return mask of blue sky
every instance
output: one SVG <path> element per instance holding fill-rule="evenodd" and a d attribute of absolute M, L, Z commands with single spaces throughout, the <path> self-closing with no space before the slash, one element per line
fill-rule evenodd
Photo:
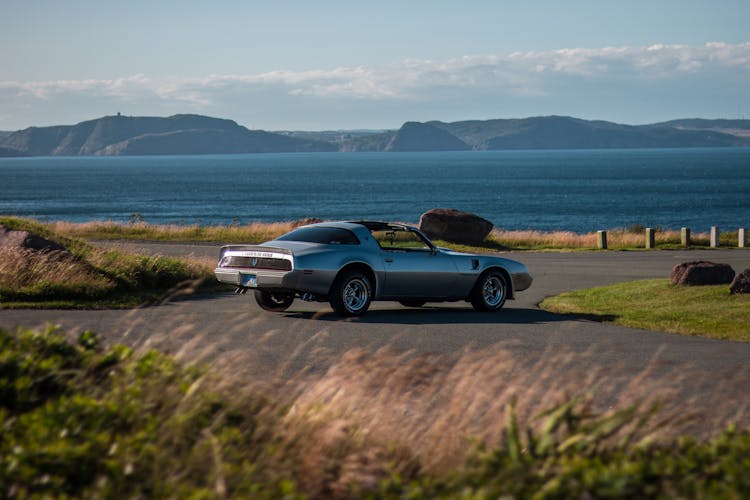
<path fill-rule="evenodd" d="M 506 118 L 556 114 L 637 124 L 684 117 L 750 117 L 750 0 L 678 0 L 460 1 L 212 1 L 0 1 L 0 130 L 12 130 L 34 125 L 67 124 L 115 113 L 164 116 L 179 113 L 197 113 L 233 119 L 247 127 L 271 130 L 296 129 L 396 128 L 406 121 Z"/>

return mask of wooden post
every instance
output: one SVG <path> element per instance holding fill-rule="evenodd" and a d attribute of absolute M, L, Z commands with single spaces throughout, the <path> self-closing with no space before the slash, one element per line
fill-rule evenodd
<path fill-rule="evenodd" d="M 597 247 L 600 249 L 607 249 L 607 231 L 603 230 L 599 230 L 598 232 L 597 230 Z"/>
<path fill-rule="evenodd" d="M 718 248 L 720 245 L 719 236 L 720 238 L 720 232 L 718 227 L 716 226 L 711 226 L 710 233 L 710 247 L 713 248 Z"/>
<path fill-rule="evenodd" d="M 747 246 L 747 239 L 746 228 L 739 228 L 738 233 L 738 247 L 741 248 L 746 248 Z"/>
<path fill-rule="evenodd" d="M 653 228 L 647 228 L 645 229 L 646 235 L 646 247 L 647 249 L 651 249 L 655 248 L 655 229 Z"/>
<path fill-rule="evenodd" d="M 684 247 L 689 247 L 691 243 L 691 233 L 690 228 L 685 227 L 681 227 L 681 245 Z"/>

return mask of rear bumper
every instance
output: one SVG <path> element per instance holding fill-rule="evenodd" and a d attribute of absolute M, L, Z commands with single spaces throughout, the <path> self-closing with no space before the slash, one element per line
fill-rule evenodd
<path fill-rule="evenodd" d="M 216 268 L 214 273 L 218 281 L 224 283 L 240 286 L 243 282 L 243 278 L 247 276 L 255 276 L 257 281 L 257 288 L 286 288 L 293 289 L 298 280 L 297 277 L 298 273 L 294 271 L 283 272 L 252 269 Z"/>
<path fill-rule="evenodd" d="M 217 267 L 214 272 L 216 278 L 219 282 L 251 288 L 292 291 L 302 293 L 307 292 L 322 296 L 328 294 L 332 281 L 335 277 L 335 271 L 317 271 L 295 269 L 291 271 L 279 271 L 248 268 L 229 268 Z M 256 276 L 256 287 L 242 283 L 249 276 Z"/>

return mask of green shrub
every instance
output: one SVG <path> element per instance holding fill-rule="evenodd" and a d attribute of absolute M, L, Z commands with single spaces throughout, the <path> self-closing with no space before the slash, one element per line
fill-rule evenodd
<path fill-rule="evenodd" d="M 3 430 L 0 440 L 0 497 L 45 496 L 102 497 L 214 497 L 229 492 L 233 495 L 276 498 L 285 494 L 296 497 L 294 481 L 267 467 L 258 466 L 258 459 L 266 452 L 270 441 L 258 419 L 260 414 L 273 423 L 275 413 L 264 414 L 266 407 L 262 400 L 244 401 L 243 411 L 252 406 L 256 413 L 240 412 L 229 396 L 213 390 L 200 369 L 180 366 L 171 358 L 152 351 L 140 357 L 122 345 L 101 351 L 96 336 L 86 331 L 73 346 L 59 332 L 49 329 L 43 332 L 22 331 L 14 335 L 0 329 L 0 424 Z"/>

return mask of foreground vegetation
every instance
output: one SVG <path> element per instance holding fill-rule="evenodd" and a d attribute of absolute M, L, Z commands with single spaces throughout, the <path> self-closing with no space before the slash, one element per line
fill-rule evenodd
<path fill-rule="evenodd" d="M 0 307 L 53 307 L 62 308 L 129 307 L 158 299 L 171 291 L 178 294 L 189 293 L 201 286 L 213 286 L 211 268 L 201 263 L 156 256 L 133 255 L 119 251 L 98 248 L 80 239 L 63 235 L 49 226 L 25 219 L 0 217 L 0 224 L 9 229 L 27 231 L 39 235 L 64 247 L 67 251 L 42 252 L 5 246 L 0 248 Z"/>
<path fill-rule="evenodd" d="M 363 432 L 363 422 L 338 411 L 327 411 L 324 401 L 305 402 L 280 395 L 270 398 L 259 388 L 245 391 L 204 369 L 181 365 L 171 357 L 152 351 L 140 355 L 121 345 L 102 349 L 95 334 L 84 331 L 73 345 L 57 330 L 0 332 L 0 495 L 5 497 L 52 496 L 88 497 L 271 498 L 498 498 L 686 497 L 745 498 L 750 494 L 750 432 L 730 427 L 712 439 L 666 438 L 659 431 L 674 420 L 662 418 L 657 405 L 634 404 L 608 413 L 593 413 L 584 396 L 567 400 L 531 419 L 518 416 L 514 398 L 495 419 L 501 437 L 496 445 L 478 442 L 465 453 L 464 465 L 441 472 L 425 460 L 440 450 L 411 448 L 391 436 Z M 366 390 L 399 392 L 403 401 L 407 386 L 428 386 L 422 364 L 413 363 L 409 371 L 400 370 L 397 377 L 379 378 L 383 386 Z"/>
<path fill-rule="evenodd" d="M 541 307 L 551 312 L 589 315 L 625 326 L 658 331 L 744 341 L 750 341 L 750 295 L 730 295 L 728 285 L 706 286 L 672 286 L 667 278 L 629 282 L 566 293 L 542 301 Z"/>
<path fill-rule="evenodd" d="M 201 241 L 232 243 L 261 243 L 282 235 L 305 221 L 270 223 L 234 224 L 226 226 L 168 225 L 148 224 L 139 217 L 135 217 L 130 224 L 102 221 L 80 223 L 56 222 L 49 225 L 56 232 L 86 239 L 128 239 L 162 241 L 180 241 L 184 242 Z M 597 233 L 580 234 L 564 231 L 549 232 L 533 231 L 511 231 L 495 228 L 481 246 L 465 246 L 444 242 L 437 243 L 450 248 L 472 250 L 591 250 L 597 248 Z M 613 250 L 642 249 L 645 245 L 645 228 L 638 226 L 608 231 L 608 247 Z M 680 231 L 656 231 L 656 247 L 667 249 L 681 248 Z M 691 247 L 709 248 L 709 235 L 705 233 L 693 233 Z M 728 247 L 737 247 L 737 232 L 722 232 L 721 244 Z"/>

